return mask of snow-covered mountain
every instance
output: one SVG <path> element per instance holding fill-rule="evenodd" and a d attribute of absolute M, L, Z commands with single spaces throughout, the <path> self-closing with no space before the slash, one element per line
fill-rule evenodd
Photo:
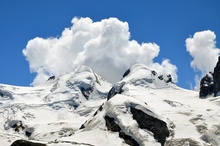
<path fill-rule="evenodd" d="M 113 85 L 105 80 L 88 67 L 83 66 L 75 71 L 64 74 L 54 78 L 53 77 L 42 85 L 35 87 L 22 87 L 0 84 L 0 146 L 4 146 L 15 145 L 14 141 L 21 139 L 34 143 L 39 143 L 51 146 L 117 146 L 127 145 L 140 146 L 220 146 L 220 97 L 209 97 L 205 99 L 199 99 L 199 92 L 183 89 L 172 83 L 166 75 L 162 76 L 156 72 L 141 64 L 136 64 L 125 72 L 121 81 Z M 21 143 L 25 141 L 17 141 L 16 144 Z"/>

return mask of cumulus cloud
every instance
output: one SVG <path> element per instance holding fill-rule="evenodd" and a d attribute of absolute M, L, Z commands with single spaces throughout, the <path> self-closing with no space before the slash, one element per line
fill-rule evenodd
<path fill-rule="evenodd" d="M 206 74 L 213 70 L 217 62 L 220 51 L 217 47 L 216 49 L 216 40 L 215 42 L 216 37 L 215 33 L 209 30 L 205 30 L 207 31 L 196 32 L 192 37 L 186 39 L 186 46 L 187 50 L 193 58 L 193 59 L 191 62 L 191 67 L 198 73 L 195 75 L 196 87 L 195 86 L 196 90 L 199 86 L 199 80 Z"/>
<path fill-rule="evenodd" d="M 96 72 L 101 75 L 107 80 L 113 83 L 119 81 L 126 70 L 132 65 L 136 63 L 142 63 L 153 68 L 159 72 L 163 72 L 171 74 L 174 78 L 174 81 L 177 81 L 177 76 L 176 74 L 177 70 L 176 66 L 171 64 L 169 60 L 165 60 L 160 64 L 153 61 L 159 54 L 160 48 L 156 43 L 144 43 L 140 44 L 134 40 L 130 40 L 130 36 L 129 27 L 127 22 L 123 22 L 115 18 L 104 19 L 95 23 L 89 18 L 72 18 L 72 26 L 64 29 L 60 37 L 43 38 L 37 37 L 29 41 L 23 51 L 24 56 L 28 60 L 31 72 L 38 73 L 32 85 L 37 85 L 45 81 L 50 75 L 58 75 L 73 70 L 82 65 L 86 65 L 92 68 Z"/>

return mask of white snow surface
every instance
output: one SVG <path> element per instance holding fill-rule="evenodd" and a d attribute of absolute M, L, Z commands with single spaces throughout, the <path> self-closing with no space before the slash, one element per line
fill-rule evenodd
<path fill-rule="evenodd" d="M 189 146 L 193 140 L 199 146 L 220 146 L 220 97 L 214 97 L 210 96 L 205 99 L 200 99 L 198 91 L 193 91 L 180 88 L 171 82 L 166 83 L 167 79 L 166 75 L 163 75 L 164 79 L 162 80 L 158 78 L 159 74 L 153 75 L 151 69 L 141 64 L 136 64 L 131 67 L 128 75 L 123 78 L 120 82 L 125 82 L 122 93 L 118 94 L 107 100 L 108 91 L 114 86 L 109 83 L 91 69 L 89 67 L 83 66 L 75 71 L 64 74 L 57 77 L 53 80 L 46 81 L 45 84 L 35 87 L 23 87 L 0 84 L 0 146 L 9 146 L 16 140 L 21 139 L 44 143 L 50 146 L 76 146 L 80 145 L 91 146 L 124 146 L 128 145 L 123 139 L 119 137 L 119 133 L 108 130 L 104 116 L 112 117 L 124 133 L 130 136 L 142 146 L 162 146 L 154 137 L 153 133 L 146 129 L 141 129 L 131 113 L 130 108 L 132 107 L 142 111 L 146 114 L 160 120 L 165 121 L 170 133 L 166 140 L 165 146 L 170 146 L 168 142 L 182 140 L 178 145 Z M 25 128 L 23 131 L 20 127 L 19 132 L 15 132 L 14 124 L 19 124 L 20 120 Z M 31 132 L 31 136 L 26 136 L 25 132 Z"/>

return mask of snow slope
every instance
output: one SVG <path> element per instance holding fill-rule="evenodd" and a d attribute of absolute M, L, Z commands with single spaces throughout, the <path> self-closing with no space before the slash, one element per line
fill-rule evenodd
<path fill-rule="evenodd" d="M 167 146 L 220 146 L 220 97 L 209 97 L 205 99 L 200 99 L 198 92 L 180 88 L 171 82 L 165 82 L 169 79 L 163 74 L 163 79 L 157 74 L 147 67 L 141 64 L 135 64 L 123 75 L 123 79 L 114 86 L 103 79 L 88 67 L 84 66 L 75 71 L 64 74 L 37 87 L 21 87 L 6 85 L 0 85 L 0 126 L 0 146 L 8 146 L 17 139 L 22 139 L 44 143 L 50 146 L 88 145 L 101 146 L 125 145 L 158 146 L 164 145 Z M 19 127 L 19 131 L 15 132 L 14 124 L 19 125 L 21 120 L 25 130 Z"/>
<path fill-rule="evenodd" d="M 2 126 L 0 126 L 0 145 L 10 145 L 15 139 L 30 139 L 44 141 L 53 141 L 58 138 L 63 136 L 67 136 L 75 132 L 88 117 L 104 102 L 109 89 L 111 88 L 111 84 L 103 80 L 100 76 L 96 74 L 88 67 L 83 66 L 76 71 L 62 75 L 54 80 L 47 81 L 45 84 L 37 87 L 21 87 L 6 85 L 0 85 L 0 122 Z M 25 131 L 19 130 L 19 132 L 14 131 L 13 125 L 17 123 L 19 126 L 19 121 L 21 121 L 27 130 L 33 132 L 29 138 L 25 135 Z"/>

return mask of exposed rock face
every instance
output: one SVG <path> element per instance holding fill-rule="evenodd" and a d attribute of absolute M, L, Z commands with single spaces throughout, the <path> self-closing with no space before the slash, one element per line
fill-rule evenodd
<path fill-rule="evenodd" d="M 220 57 L 219 55 L 218 61 L 214 69 L 213 79 L 214 81 L 214 96 L 218 96 L 217 95 L 220 90 Z"/>
<path fill-rule="evenodd" d="M 32 134 L 34 130 L 34 129 L 33 127 L 29 127 L 26 125 L 24 125 L 22 121 L 18 120 L 7 120 L 4 124 L 4 129 L 7 130 L 12 129 L 16 132 L 24 131 L 25 135 L 28 137 L 30 137 Z"/>
<path fill-rule="evenodd" d="M 115 132 L 120 132 L 121 130 L 121 129 L 118 125 L 118 123 L 117 125 L 114 119 L 114 118 L 107 116 L 104 117 L 104 118 L 106 122 L 106 126 L 108 129 L 109 130 Z"/>
<path fill-rule="evenodd" d="M 47 81 L 54 80 L 55 78 L 55 76 L 50 76 L 52 77 L 49 77 Z"/>
<path fill-rule="evenodd" d="M 151 116 L 146 114 L 142 111 L 131 107 L 131 112 L 133 115 L 133 117 L 137 122 L 140 128 L 149 130 L 150 131 L 154 134 L 154 138 L 159 142 L 160 142 L 162 146 L 164 146 L 165 140 L 166 142 L 166 137 L 170 136 L 169 135 L 169 131 L 167 125 L 164 121 L 157 119 Z"/>
<path fill-rule="evenodd" d="M 220 89 L 220 57 L 219 55 L 218 61 L 214 69 L 214 73 L 210 72 L 210 75 L 208 75 L 208 74 L 201 79 L 200 84 L 200 89 L 199 96 L 200 98 L 204 98 L 208 95 L 210 95 L 214 93 L 214 95 L 215 97 L 219 95 Z"/>
<path fill-rule="evenodd" d="M 24 140 L 17 140 L 10 145 L 12 146 L 48 146 L 46 144 L 38 143 L 36 143 Z"/>
<path fill-rule="evenodd" d="M 130 70 L 131 69 L 129 69 L 123 74 L 123 78 L 127 76 L 128 74 L 129 76 Z"/>
<path fill-rule="evenodd" d="M 115 132 L 119 132 L 119 137 L 125 140 L 126 143 L 131 146 L 139 146 L 138 142 L 136 141 L 130 136 L 124 133 L 119 126 L 115 121 L 115 119 L 108 116 L 105 116 L 104 118 L 106 122 L 106 126 L 108 129 L 109 130 Z"/>
<path fill-rule="evenodd" d="M 200 89 L 199 96 L 200 98 L 204 98 L 208 95 L 214 94 L 213 93 L 213 85 L 214 87 L 213 82 L 213 78 L 211 72 L 209 76 L 208 74 L 201 79 L 200 84 Z"/>

